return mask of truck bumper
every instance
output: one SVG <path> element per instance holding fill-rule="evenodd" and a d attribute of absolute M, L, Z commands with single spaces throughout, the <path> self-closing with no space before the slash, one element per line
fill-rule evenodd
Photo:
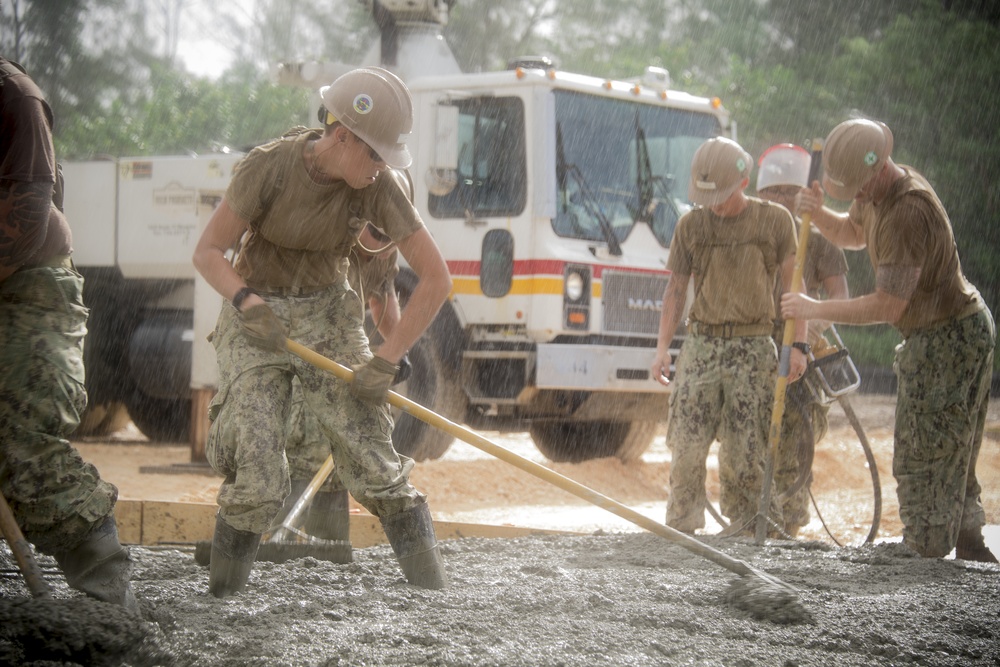
<path fill-rule="evenodd" d="M 614 392 L 667 393 L 668 389 L 651 378 L 650 368 L 655 357 L 655 350 L 651 348 L 626 348 L 610 346 L 551 344 L 538 344 L 536 353 L 535 386 L 541 390 L 555 389 L 585 391 Z"/>

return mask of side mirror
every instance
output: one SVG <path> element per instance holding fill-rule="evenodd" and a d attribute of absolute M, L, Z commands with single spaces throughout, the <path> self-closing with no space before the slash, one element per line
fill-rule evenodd
<path fill-rule="evenodd" d="M 457 184 L 458 178 L 457 172 L 458 160 L 458 132 L 459 110 L 455 105 L 442 104 L 437 107 L 434 128 L 433 158 L 425 173 L 425 179 L 429 192 L 435 196 L 444 196 L 450 193 Z"/>

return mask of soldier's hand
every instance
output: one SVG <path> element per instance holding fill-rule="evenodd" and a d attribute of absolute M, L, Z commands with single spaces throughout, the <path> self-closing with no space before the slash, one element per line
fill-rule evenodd
<path fill-rule="evenodd" d="M 389 389 L 399 370 L 398 366 L 376 355 L 366 364 L 355 369 L 353 381 L 350 386 L 351 391 L 358 399 L 371 403 L 384 403 Z"/>
<path fill-rule="evenodd" d="M 267 304 L 258 304 L 240 312 L 240 320 L 249 342 L 260 349 L 272 352 L 277 352 L 285 349 L 285 343 L 287 335 L 281 322 Z"/>
<path fill-rule="evenodd" d="M 670 368 L 672 361 L 672 357 L 668 351 L 663 353 L 658 353 L 651 367 L 651 375 L 653 380 L 665 386 L 669 385 L 669 381 Z"/>
<path fill-rule="evenodd" d="M 790 358 L 788 381 L 795 382 L 801 379 L 805 373 L 808 367 L 808 360 L 803 352 L 797 348 L 792 348 Z"/>
<path fill-rule="evenodd" d="M 817 212 L 822 208 L 824 200 L 824 194 L 819 181 L 814 181 L 809 187 L 803 188 L 796 194 L 794 203 L 795 211 L 800 216 L 807 213 L 811 215 Z"/>

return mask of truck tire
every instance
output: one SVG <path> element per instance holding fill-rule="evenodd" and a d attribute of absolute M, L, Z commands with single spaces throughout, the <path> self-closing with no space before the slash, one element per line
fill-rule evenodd
<path fill-rule="evenodd" d="M 191 401 L 182 399 L 167 399 L 150 397 L 136 388 L 126 400 L 128 412 L 137 428 L 153 442 L 177 443 L 190 441 L 190 423 Z"/>
<path fill-rule="evenodd" d="M 625 422 L 538 420 L 529 425 L 529 432 L 536 446 L 550 461 L 557 462 L 577 463 L 589 460 L 614 456 L 626 463 L 638 460 L 649 446 L 655 436 L 658 424 L 654 421 Z"/>
<path fill-rule="evenodd" d="M 131 420 L 127 409 L 123 403 L 116 401 L 109 401 L 101 403 L 89 403 L 81 416 L 80 424 L 74 433 L 74 437 L 107 437 L 127 427 Z"/>
<path fill-rule="evenodd" d="M 448 419 L 460 423 L 464 420 L 467 400 L 456 378 L 451 378 L 432 341 L 425 335 L 408 351 L 413 370 L 409 379 L 392 389 L 398 393 Z M 394 410 L 395 426 L 392 437 L 394 447 L 399 453 L 418 461 L 430 460 L 440 458 L 448 449 L 454 440 L 453 436 L 411 415 Z"/>

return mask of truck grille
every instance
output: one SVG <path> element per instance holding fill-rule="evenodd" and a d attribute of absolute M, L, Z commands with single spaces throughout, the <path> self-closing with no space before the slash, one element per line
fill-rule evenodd
<path fill-rule="evenodd" d="M 656 335 L 658 331 L 664 291 L 669 279 L 667 275 L 655 275 L 632 272 L 604 271 L 602 294 L 603 294 L 604 332 L 609 333 Z"/>

